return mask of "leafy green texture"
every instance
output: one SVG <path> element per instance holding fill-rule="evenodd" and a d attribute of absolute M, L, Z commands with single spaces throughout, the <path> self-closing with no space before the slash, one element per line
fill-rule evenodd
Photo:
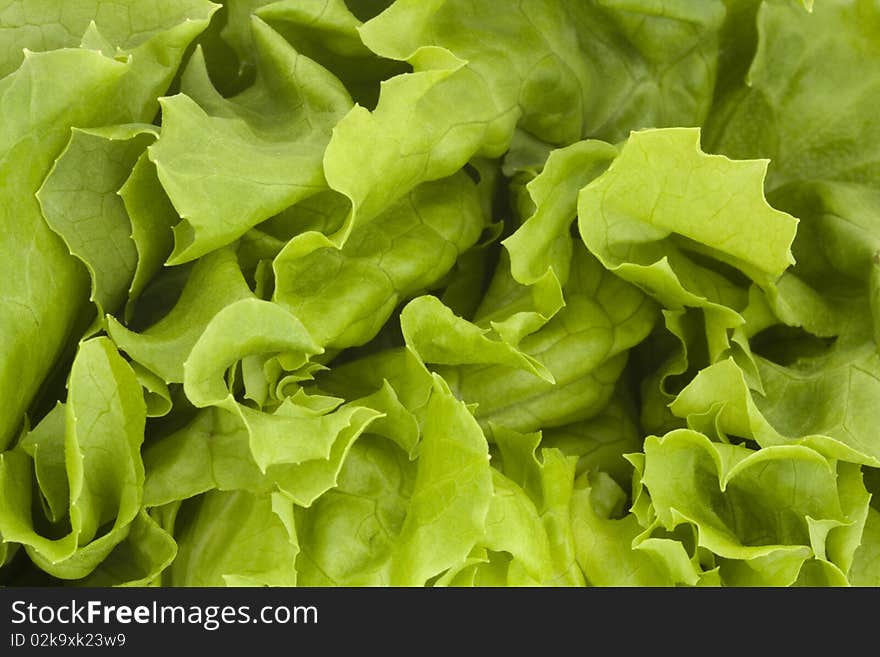
<path fill-rule="evenodd" d="M 259 19 L 253 19 L 253 31 L 259 66 L 258 82 L 233 99 L 225 99 L 212 87 L 202 57 L 194 57 L 183 76 L 183 93 L 162 100 L 162 135 L 150 149 L 150 157 L 156 166 L 160 180 L 183 221 L 175 227 L 175 250 L 169 262 L 186 262 L 238 237 L 251 227 L 304 198 L 316 193 L 324 187 L 321 158 L 332 128 L 352 104 L 347 92 L 333 75 L 293 49 L 286 41 Z"/>
<path fill-rule="evenodd" d="M 500 7 L 489 0 L 161 0 L 0 0 L 0 522 L 0 585 L 149 586 L 728 586 L 880 586 L 880 135 L 874 115 L 880 100 L 880 7 L 875 0 L 526 0 Z"/>
<path fill-rule="evenodd" d="M 101 315 L 106 311 L 117 311 L 126 298 L 137 266 L 138 256 L 125 206 L 117 192 L 126 181 L 140 155 L 156 136 L 153 126 L 119 126 L 88 131 L 74 129 L 70 143 L 60 156 L 37 194 L 44 215 L 49 226 L 64 239 L 70 252 L 84 262 L 93 280 L 91 297 L 98 307 Z M 78 186 L 84 179 L 91 185 L 84 189 Z"/>
<path fill-rule="evenodd" d="M 258 586 L 270 584 L 290 587 L 296 583 L 294 564 L 298 549 L 294 529 L 292 504 L 278 495 L 255 496 L 245 491 L 230 492 L 212 492 L 182 506 L 175 519 L 175 532 L 178 542 L 178 554 L 168 572 L 168 586 Z M 228 519 L 221 529 L 217 526 L 216 520 L 218 516 Z"/>
<path fill-rule="evenodd" d="M 92 125 L 112 120 L 113 106 L 109 101 L 114 87 L 125 73 L 126 65 L 91 51 L 77 50 L 30 54 L 16 72 L 0 80 L 0 101 L 5 118 L 0 130 L 0 175 L 4 182 L 0 198 L 4 231 L 1 263 L 3 277 L 9 284 L 3 293 L 4 312 L 0 324 L 4 355 L 0 371 L 0 387 L 6 411 L 0 420 L 0 445 L 8 446 L 23 423 L 23 417 L 71 336 L 82 322 L 81 302 L 88 297 L 88 274 L 73 260 L 60 237 L 50 229 L 43 217 L 35 195 L 58 153 L 64 148 L 72 125 Z M 76 102 L 80 96 L 88 96 L 96 102 L 87 104 Z M 14 108 L 34 106 L 35 111 L 24 113 Z"/>
<path fill-rule="evenodd" d="M 441 344 L 450 340 L 464 360 L 452 363 L 458 367 L 441 369 L 453 387 L 466 401 L 477 404 L 475 415 L 488 430 L 491 422 L 522 432 L 563 425 L 594 416 L 607 404 L 627 360 L 628 350 L 648 334 L 655 320 L 656 308 L 640 291 L 602 268 L 598 261 L 582 245 L 574 250 L 568 282 L 563 290 L 566 305 L 538 330 L 523 338 L 512 353 L 531 365 L 525 368 L 510 359 L 486 360 L 489 351 L 484 347 L 468 350 L 464 344 L 472 330 L 444 330 L 443 335 L 434 339 Z M 514 348 L 503 341 L 499 342 L 510 351 Z"/>
<path fill-rule="evenodd" d="M 215 252 L 198 262 L 189 273 L 184 288 L 172 309 L 158 321 L 139 333 L 132 331 L 113 318 L 109 320 L 108 332 L 121 348 L 137 361 L 170 383 L 182 383 L 184 379 L 184 363 L 191 350 L 211 320 L 219 311 L 237 301 L 253 297 L 232 250 L 224 249 Z"/>
<path fill-rule="evenodd" d="M 403 199 L 391 206 L 376 220 L 353 232 L 340 250 L 322 233 L 312 231 L 294 236 L 274 259 L 275 285 L 274 300 L 291 309 L 320 343 L 337 349 L 364 344 L 375 336 L 401 302 L 436 284 L 451 270 L 459 255 L 475 244 L 480 235 L 484 222 L 476 190 L 466 175 L 459 175 L 419 186 Z M 405 253 L 405 257 L 389 257 L 389 251 Z"/>
<path fill-rule="evenodd" d="M 773 447 L 754 452 L 740 446 L 713 444 L 699 433 L 673 432 L 660 439 L 647 439 L 645 446 L 645 462 L 642 482 L 650 490 L 652 506 L 659 526 L 670 532 L 684 522 L 695 526 L 698 547 L 708 549 L 715 555 L 723 580 L 735 585 L 791 585 L 807 559 L 829 559 L 827 545 L 832 533 L 850 522 L 842 510 L 836 474 L 831 463 L 816 452 L 802 447 Z"/>
<path fill-rule="evenodd" d="M 77 579 L 87 575 L 127 536 L 132 522 L 138 517 L 143 489 L 144 470 L 139 451 L 145 428 L 146 408 L 141 388 L 130 366 L 122 359 L 108 338 L 98 337 L 82 343 L 70 372 L 68 399 L 64 407 L 60 406 L 23 439 L 19 446 L 4 453 L 0 469 L 0 487 L 4 492 L 4 504 L 0 512 L 0 529 L 5 539 L 23 543 L 34 562 L 51 574 L 64 579 Z M 31 496 L 35 493 L 44 497 L 54 527 L 46 534 L 31 513 Z M 34 478 L 39 488 L 33 491 Z M 59 539 L 50 537 L 59 532 Z"/>
<path fill-rule="evenodd" d="M 163 11 L 140 13 L 135 21 L 124 4 L 105 2 L 77 2 L 64 6 L 72 12 L 59 18 L 60 6 L 49 2 L 6 2 L 2 10 L 3 46 L 3 73 L 10 73 L 0 81 L 3 123 L 0 133 L 0 177 L 4 182 L 0 198 L 0 222 L 4 227 L 1 274 L 10 284 L 2 299 L 13 312 L 4 312 L 0 332 L 5 351 L 0 370 L 0 395 L 10 403 L 0 422 L 0 445 L 7 446 L 44 380 L 89 316 L 81 301 L 88 284 L 80 265 L 68 256 L 67 248 L 42 217 L 35 194 L 70 136 L 70 127 L 83 128 L 151 120 L 158 106 L 157 96 L 168 86 L 189 42 L 203 29 L 216 6 L 202 0 L 180 3 L 163 3 Z M 105 56 L 100 49 L 74 48 L 82 34 L 98 37 L 112 56 Z M 104 186 L 91 179 L 86 183 L 69 182 L 73 189 L 93 189 Z M 79 224 L 79 218 L 72 216 L 61 221 L 68 225 Z M 17 55 L 26 48 L 23 62 Z M 56 26 L 44 32 L 43 24 Z"/>

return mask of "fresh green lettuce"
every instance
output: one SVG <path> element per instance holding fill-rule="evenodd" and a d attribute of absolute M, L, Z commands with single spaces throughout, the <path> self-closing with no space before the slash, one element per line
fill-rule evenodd
<path fill-rule="evenodd" d="M 880 6 L 876 0 L 524 0 L 501 11 L 490 0 L 194 0 L 145 3 L 125 0 L 0 0 L 0 490 L 0 586 L 23 586 L 876 586 L 880 585 L 880 137 L 874 114 L 880 102 Z"/>

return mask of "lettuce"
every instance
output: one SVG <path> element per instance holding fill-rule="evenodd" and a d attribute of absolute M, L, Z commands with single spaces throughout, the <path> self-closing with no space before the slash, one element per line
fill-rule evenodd
<path fill-rule="evenodd" d="M 241 0 L 138 3 L 133 0 L 0 0 L 0 345 L 0 584 L 7 586 L 878 586 L 880 571 L 880 131 L 872 116 L 880 100 L 880 7 L 875 0 L 526 0 L 501 11 L 489 0 Z"/>

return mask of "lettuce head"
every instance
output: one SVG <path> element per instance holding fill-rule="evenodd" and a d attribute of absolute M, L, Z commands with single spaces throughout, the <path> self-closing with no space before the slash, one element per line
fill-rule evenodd
<path fill-rule="evenodd" d="M 0 566 L 0 586 L 880 586 L 880 122 L 880 1 L 870 0 L 523 0 L 500 9 L 492 0 L 0 0 Z"/>

